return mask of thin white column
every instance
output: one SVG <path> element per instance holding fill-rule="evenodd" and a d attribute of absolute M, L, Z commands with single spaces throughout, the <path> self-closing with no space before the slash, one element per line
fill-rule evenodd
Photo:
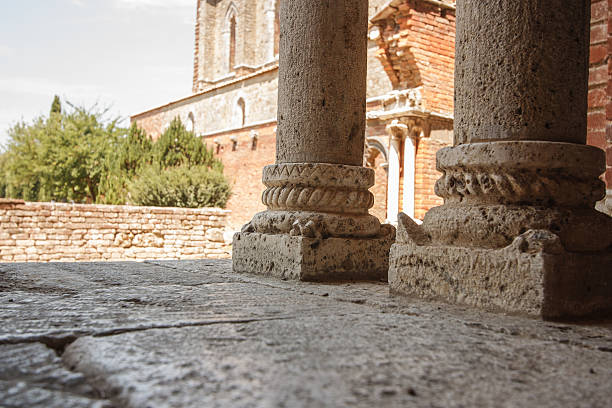
<path fill-rule="evenodd" d="M 390 142 L 388 165 L 387 201 L 387 222 L 393 224 L 397 224 L 397 218 L 399 211 L 399 194 L 400 172 L 400 156 L 399 158 L 400 141 L 396 138 L 392 138 Z"/>
<path fill-rule="evenodd" d="M 400 123 L 396 119 L 386 127 L 390 140 L 388 165 L 387 218 L 388 222 L 396 225 L 398 220 L 399 206 L 400 167 L 400 152 L 401 140 L 407 135 L 407 125 Z"/>
<path fill-rule="evenodd" d="M 404 157 L 403 164 L 404 168 L 403 193 L 403 212 L 414 219 L 415 215 L 415 182 L 416 160 L 416 145 L 415 140 L 409 135 L 405 138 L 404 145 L 404 152 L 403 150 Z"/>

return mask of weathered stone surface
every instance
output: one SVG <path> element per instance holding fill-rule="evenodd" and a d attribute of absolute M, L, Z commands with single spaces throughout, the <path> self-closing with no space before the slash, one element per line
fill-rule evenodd
<path fill-rule="evenodd" d="M 603 316 L 612 316 L 612 287 L 610 283 L 612 267 L 612 252 L 569 253 L 564 249 L 558 236 L 544 230 L 530 230 L 517 237 L 508 247 L 499 249 L 481 248 L 441 245 L 429 245 L 422 241 L 411 241 L 407 232 L 398 234 L 401 240 L 392 246 L 390 259 L 389 280 L 391 292 L 418 296 L 427 299 L 441 299 L 452 302 L 468 304 L 483 308 L 530 314 L 547 319 L 570 319 Z"/>
<path fill-rule="evenodd" d="M 395 235 L 393 227 L 386 226 L 385 231 L 380 237 L 358 238 L 314 238 L 284 234 L 239 233 L 234 236 L 233 251 L 233 268 L 235 272 L 255 273 L 287 279 L 295 279 L 309 281 L 350 280 L 387 280 L 389 251 Z"/>
<path fill-rule="evenodd" d="M 280 27 L 279 82 L 278 105 L 277 163 L 330 163 L 362 166 L 365 134 L 368 6 L 368 0 L 339 0 L 332 2 L 321 2 L 317 0 L 285 1 L 280 3 Z"/>
<path fill-rule="evenodd" d="M 98 393 L 87 382 L 83 373 L 72 372 L 65 368 L 55 351 L 40 343 L 34 344 L 0 345 L 0 407 L 7 408 L 37 407 L 44 408 L 112 408 L 110 401 L 99 398 Z"/>
<path fill-rule="evenodd" d="M 336 164 L 314 163 L 285 163 L 275 165 L 265 166 L 263 173 L 263 183 L 267 187 L 262 196 L 263 203 L 271 210 L 294 210 L 328 212 L 348 214 L 367 214 L 374 203 L 374 195 L 367 190 L 374 185 L 375 172 L 371 169 L 359 166 L 349 166 Z"/>
<path fill-rule="evenodd" d="M 490 0 L 485 2 L 478 0 L 462 0 L 457 3 L 455 90 L 455 144 L 497 140 L 539 140 L 560 141 L 585 144 L 586 138 L 590 1 L 580 0 L 569 2 L 562 0 L 538 1 Z"/>
<path fill-rule="evenodd" d="M 44 388 L 57 391 L 53 406 L 91 406 L 95 403 L 79 405 L 61 404 L 86 382 L 116 407 L 225 407 L 280 406 L 303 407 L 345 406 L 366 407 L 498 406 L 585 407 L 607 407 L 612 396 L 612 325 L 586 326 L 547 323 L 516 316 L 496 315 L 467 308 L 389 296 L 385 283 L 314 284 L 232 273 L 230 261 L 177 261 L 140 264 L 0 264 L 0 282 L 2 286 L 0 340 L 0 353 L 25 345 L 5 345 L 10 342 L 32 343 L 34 353 L 13 353 L 10 364 L 1 358 L 0 368 L 36 366 L 37 356 L 48 356 L 49 349 L 36 342 L 67 345 L 61 359 L 78 381 L 73 383 L 53 374 Z M 19 394 L 11 394 L 13 407 L 36 406 L 37 399 L 25 390 L 37 390 L 31 379 Z M 8 391 L 0 389 L 0 406 L 7 400 Z"/>
<path fill-rule="evenodd" d="M 605 183 L 598 178 L 606 169 L 605 153 L 601 149 L 591 146 L 576 144 L 535 141 L 510 141 L 506 142 L 464 144 L 442 149 L 437 154 L 437 169 L 443 173 L 436 185 L 436 193 L 448 203 L 477 204 L 509 204 L 576 207 L 583 206 L 593 207 L 596 202 L 605 196 Z"/>

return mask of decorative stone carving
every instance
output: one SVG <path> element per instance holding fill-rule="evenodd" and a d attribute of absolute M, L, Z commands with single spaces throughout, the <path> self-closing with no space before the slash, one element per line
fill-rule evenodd
<path fill-rule="evenodd" d="M 601 151 L 595 147 L 575 144 L 529 141 L 522 142 L 501 142 L 486 144 L 469 144 L 443 149 L 438 153 L 437 167 L 443 174 L 436 185 L 436 194 L 445 199 L 445 203 L 482 204 L 523 204 L 549 206 L 592 206 L 605 195 L 605 184 L 598 177 L 605 169 L 605 162 L 601 162 Z"/>

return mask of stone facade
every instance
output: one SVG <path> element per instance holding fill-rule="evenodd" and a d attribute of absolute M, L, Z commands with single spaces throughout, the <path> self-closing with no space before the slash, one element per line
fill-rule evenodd
<path fill-rule="evenodd" d="M 454 7 L 449 3 L 427 0 L 404 0 L 397 2 L 374 0 L 369 2 L 369 29 L 367 47 L 367 107 L 365 163 L 375 170 L 376 182 L 372 189 L 376 201 L 371 212 L 380 219 L 395 222 L 396 208 L 404 209 L 404 202 L 410 203 L 415 219 L 421 219 L 429 208 L 442 202 L 433 192 L 437 172 L 433 154 L 438 148 L 452 144 L 452 119 L 454 24 Z M 261 167 L 274 163 L 274 151 L 276 144 L 279 34 L 278 17 L 279 0 L 255 0 L 224 1 L 198 1 L 193 89 L 192 96 L 134 116 L 131 119 L 156 139 L 173 118 L 177 116 L 218 151 L 225 166 L 225 173 L 232 183 L 234 194 L 227 207 L 231 210 L 230 225 L 237 229 L 250 220 L 254 213 L 264 208 L 259 198 L 265 187 L 261 184 Z M 385 126 L 394 121 L 411 124 L 418 122 L 420 133 L 415 136 L 414 157 L 409 161 L 404 161 L 404 142 L 400 141 L 397 167 L 399 173 L 388 181 L 389 152 L 393 144 Z M 251 142 L 255 131 L 259 137 L 255 148 Z M 395 197 L 392 207 L 388 205 L 389 192 Z M 408 177 L 404 177 L 404 165 L 409 165 Z M 230 53 L 235 66 L 229 67 Z M 236 23 L 232 36 L 232 18 Z"/>
<path fill-rule="evenodd" d="M 28 203 L 17 200 L 2 200 L 0 204 L 0 262 L 35 262 L 114 261 L 125 260 L 229 258 L 229 251 L 224 239 L 224 229 L 229 212 L 225 210 L 89 205 L 54 203 Z"/>

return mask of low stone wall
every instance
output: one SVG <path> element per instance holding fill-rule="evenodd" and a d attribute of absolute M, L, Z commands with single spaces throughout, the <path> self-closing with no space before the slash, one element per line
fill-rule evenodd
<path fill-rule="evenodd" d="M 231 251 L 224 241 L 224 230 L 229 211 L 218 209 L 194 209 L 69 204 L 57 203 L 28 203 L 17 200 L 0 200 L 0 262 L 95 261 L 139 260 L 152 259 L 183 259 L 228 258 Z"/>

